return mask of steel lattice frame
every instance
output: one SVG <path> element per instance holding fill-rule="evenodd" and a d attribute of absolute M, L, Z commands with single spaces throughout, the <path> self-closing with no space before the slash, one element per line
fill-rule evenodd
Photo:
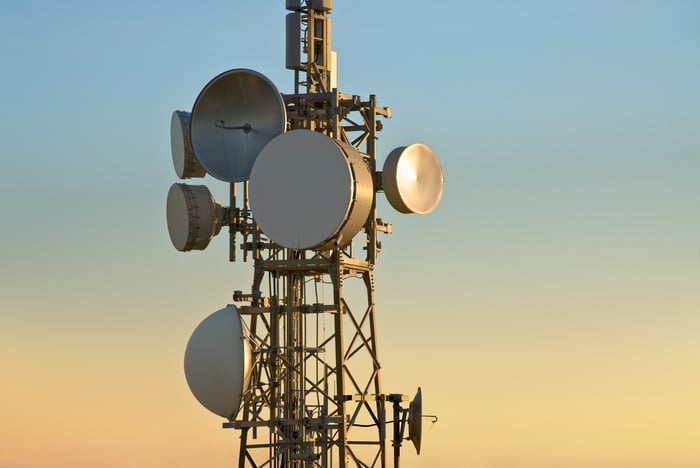
<path fill-rule="evenodd" d="M 223 425 L 241 430 L 239 466 L 272 467 L 386 466 L 386 396 L 382 392 L 377 336 L 373 268 L 381 246 L 377 238 L 378 232 L 390 232 L 390 227 L 377 218 L 374 203 L 362 232 L 347 246 L 324 251 L 294 250 L 279 247 L 264 236 L 256 225 L 248 205 L 247 182 L 243 182 L 243 200 L 237 200 L 235 183 L 231 183 L 231 198 L 227 221 L 230 227 L 230 260 L 235 262 L 238 236 L 243 236 L 242 249 L 245 261 L 251 256 L 255 264 L 251 293 L 234 292 L 234 301 L 250 304 L 239 308 L 254 348 L 254 362 L 250 387 L 245 394 L 238 418 Z M 295 70 L 295 94 L 284 95 L 290 129 L 308 128 L 349 144 L 362 153 L 372 174 L 376 174 L 376 139 L 381 126 L 378 117 L 390 118 L 389 108 L 379 108 L 373 95 L 366 100 L 330 89 L 329 64 L 317 58 L 330 56 L 330 38 L 327 12 L 311 8 L 307 2 L 302 2 L 303 35 L 300 39 L 308 57 L 303 69 Z M 333 304 L 319 303 L 317 296 L 310 302 L 307 284 L 331 283 Z M 362 305 L 353 304 L 345 291 L 345 283 L 356 278 L 361 281 Z M 318 334 L 318 323 L 332 320 L 332 331 L 327 336 Z"/>

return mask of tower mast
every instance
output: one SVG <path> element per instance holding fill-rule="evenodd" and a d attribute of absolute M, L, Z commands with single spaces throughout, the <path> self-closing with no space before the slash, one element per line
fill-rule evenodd
<path fill-rule="evenodd" d="M 262 279 L 267 278 L 275 293 L 269 299 L 269 307 L 261 308 L 258 300 L 240 308 L 242 315 L 250 317 L 250 331 L 258 329 L 257 322 L 269 315 L 269 328 L 254 338 L 260 345 L 258 352 L 269 368 L 258 377 L 258 387 L 245 399 L 241 419 L 226 425 L 242 428 L 239 463 L 253 460 L 263 448 L 269 455 L 258 466 L 268 462 L 273 466 L 287 467 L 328 466 L 386 466 L 385 440 L 386 432 L 385 400 L 382 392 L 376 327 L 373 268 L 378 248 L 375 209 L 372 205 L 359 245 L 365 248 L 363 258 L 356 258 L 356 252 L 364 250 L 351 243 L 343 249 L 338 244 L 324 252 L 288 249 L 268 251 L 254 247 L 255 272 L 251 298 L 263 298 Z M 389 109 L 377 109 L 375 96 L 367 100 L 341 94 L 336 87 L 334 54 L 331 49 L 331 1 L 288 1 L 286 66 L 294 71 L 294 94 L 284 95 L 290 129 L 308 129 L 342 141 L 362 152 L 373 173 L 376 165 L 376 136 L 378 115 L 389 117 Z M 332 283 L 333 303 L 328 305 L 309 301 L 307 284 Z M 355 305 L 345 294 L 345 282 L 360 281 L 364 297 Z M 268 444 L 256 442 L 249 429 L 260 427 L 261 423 L 270 427 Z M 261 419 L 258 403 L 262 394 L 269 398 L 269 414 L 266 419 Z M 316 325 L 328 321 L 333 326 L 330 335 L 318 337 Z M 347 117 L 357 113 L 359 125 Z"/>
<path fill-rule="evenodd" d="M 389 107 L 379 107 L 375 95 L 364 98 L 338 91 L 336 57 L 332 49 L 331 20 L 332 0 L 286 0 L 286 67 L 294 72 L 294 93 L 282 94 L 260 73 L 246 69 L 232 69 L 213 78 L 198 95 L 191 114 L 175 110 L 171 123 L 171 146 L 176 173 L 182 179 L 210 175 L 229 184 L 229 207 L 221 207 L 204 185 L 173 184 L 168 195 L 168 228 L 173 245 L 180 251 L 203 250 L 224 225 L 229 225 L 229 260 L 253 261 L 253 278 L 249 292 L 234 290 L 233 304 L 207 317 L 193 333 L 185 354 L 185 375 L 196 398 L 209 410 L 228 420 L 222 426 L 240 430 L 239 467 L 310 468 L 387 467 L 387 437 L 392 437 L 393 467 L 398 467 L 404 429 L 408 426 L 410 439 L 420 451 L 421 389 L 407 410 L 401 406 L 408 396 L 383 393 L 376 318 L 374 268 L 381 245 L 378 233 L 391 234 L 391 226 L 377 217 L 375 193 L 384 191 L 390 203 L 400 212 L 426 214 L 434 209 L 442 194 L 442 169 L 433 151 L 419 142 L 391 151 L 381 172 L 377 171 L 377 134 L 391 114 Z M 328 300 L 325 295 L 325 284 L 333 290 Z"/>

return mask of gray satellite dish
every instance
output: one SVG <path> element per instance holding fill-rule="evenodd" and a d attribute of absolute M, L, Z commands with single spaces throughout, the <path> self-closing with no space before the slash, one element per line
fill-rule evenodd
<path fill-rule="evenodd" d="M 225 182 L 240 182 L 248 179 L 254 162 L 262 148 L 272 139 L 286 130 L 287 123 L 286 108 L 280 93 L 272 82 L 262 74 L 248 69 L 233 69 L 220 74 L 209 82 L 199 94 L 193 106 L 190 131 L 193 150 L 201 166 L 212 176 Z"/>
<path fill-rule="evenodd" d="M 416 143 L 394 149 L 388 156 L 383 166 L 382 183 L 385 194 L 391 205 L 399 212 L 406 213 L 427 214 L 434 210 L 441 198 L 443 191 L 444 179 L 442 170 L 439 160 L 430 147 L 420 143 Z"/>
<path fill-rule="evenodd" d="M 169 235 L 174 247 L 179 251 L 204 250 L 214 236 L 218 234 L 223 223 L 223 209 L 205 185 L 173 184 L 168 193 L 166 211 Z"/>
<path fill-rule="evenodd" d="M 254 219 L 269 238 L 281 246 L 294 249 L 330 249 L 336 242 L 342 246 L 350 242 L 364 225 L 369 215 L 374 197 L 373 179 L 368 164 L 357 150 L 320 133 L 299 128 L 280 135 L 266 145 L 255 162 L 250 176 L 249 189 L 249 200 Z"/>
<path fill-rule="evenodd" d="M 191 143 L 190 134 L 190 120 L 191 114 L 183 111 L 174 111 L 171 120 L 171 150 L 173 163 L 176 174 L 181 179 L 193 178 L 194 177 L 200 178 L 206 176 L 206 171 L 201 167 L 194 154 Z"/>
<path fill-rule="evenodd" d="M 409 438 L 413 443 L 418 454 L 420 454 L 422 435 L 422 401 L 421 388 L 419 387 L 414 398 L 410 403 L 409 408 L 408 420 Z"/>
<path fill-rule="evenodd" d="M 222 417 L 232 420 L 236 415 L 240 407 L 242 396 L 249 387 L 252 364 L 252 354 L 248 338 L 244 334 L 241 318 L 237 308 L 232 304 L 206 317 L 194 331 L 190 338 L 185 352 L 184 367 L 187 383 L 195 397 L 205 408 Z"/>

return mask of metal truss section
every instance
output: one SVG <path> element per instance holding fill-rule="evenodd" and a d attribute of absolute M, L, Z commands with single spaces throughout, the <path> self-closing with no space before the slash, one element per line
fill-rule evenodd
<path fill-rule="evenodd" d="M 264 467 L 385 466 L 386 410 L 381 385 L 375 314 L 373 270 L 369 262 L 350 258 L 338 251 L 304 258 L 305 251 L 287 251 L 281 260 L 276 253 L 255 262 L 256 278 L 267 279 L 268 295 L 263 295 L 261 280 L 254 284 L 252 295 L 237 293 L 233 299 L 250 299 L 250 305 L 239 308 L 248 326 L 249 337 L 254 346 L 253 384 L 245 395 L 240 418 L 224 425 L 242 430 L 239 466 Z M 318 286 L 325 284 L 332 286 L 333 304 L 323 304 L 318 296 Z M 351 281 L 358 281 L 362 294 L 347 297 L 344 286 Z"/>

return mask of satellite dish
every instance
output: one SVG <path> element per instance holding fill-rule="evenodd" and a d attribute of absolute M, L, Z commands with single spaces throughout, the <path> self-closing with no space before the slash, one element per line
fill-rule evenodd
<path fill-rule="evenodd" d="M 179 251 L 204 250 L 214 236 L 218 234 L 223 223 L 223 209 L 205 185 L 191 185 L 176 183 L 171 186 L 168 193 L 166 210 L 169 235 L 174 247 Z"/>
<path fill-rule="evenodd" d="M 194 154 L 191 143 L 190 134 L 190 113 L 182 111 L 174 111 L 172 115 L 170 132 L 171 138 L 171 150 L 173 163 L 176 174 L 180 179 L 184 179 L 196 177 L 200 178 L 206 176 L 206 171 L 201 167 Z"/>
<path fill-rule="evenodd" d="M 240 407 L 242 396 L 249 387 L 252 364 L 252 355 L 249 341 L 244 334 L 241 318 L 237 308 L 232 304 L 206 317 L 194 331 L 187 344 L 184 360 L 185 375 L 189 388 L 200 403 L 210 411 L 231 421 L 236 415 Z"/>
<path fill-rule="evenodd" d="M 442 169 L 439 160 L 430 147 L 420 143 L 415 143 L 410 145 L 394 149 L 388 156 L 383 166 L 382 183 L 385 194 L 391 205 L 398 211 L 402 213 L 408 213 L 427 214 L 434 210 L 441 198 L 443 190 L 444 180 Z"/>
<path fill-rule="evenodd" d="M 342 144 L 320 133 L 302 129 L 298 129 L 280 135 L 267 144 L 256 160 L 251 172 L 249 186 L 249 200 L 254 219 L 267 236 L 281 246 L 296 249 L 330 249 L 337 241 L 341 246 L 349 243 L 366 222 L 371 209 L 374 193 L 371 170 L 362 155 L 350 145 Z"/>
<path fill-rule="evenodd" d="M 422 434 L 422 401 L 421 388 L 419 387 L 414 398 L 410 403 L 409 408 L 408 420 L 409 438 L 413 443 L 418 455 L 420 453 Z"/>
<path fill-rule="evenodd" d="M 233 69 L 220 74 L 209 82 L 198 95 L 193 107 L 191 119 L 191 141 L 194 152 L 201 166 L 212 176 L 225 182 L 238 182 L 247 180 L 254 162 L 262 148 L 272 139 L 286 130 L 287 121 L 285 104 L 280 93 L 272 82 L 262 74 L 248 69 Z"/>

